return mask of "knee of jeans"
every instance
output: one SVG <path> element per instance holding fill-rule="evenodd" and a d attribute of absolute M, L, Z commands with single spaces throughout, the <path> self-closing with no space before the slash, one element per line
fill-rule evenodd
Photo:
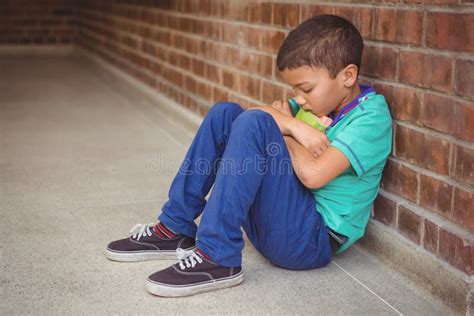
<path fill-rule="evenodd" d="M 264 111 L 258 110 L 250 110 L 244 112 L 237 117 L 233 123 L 232 128 L 247 130 L 255 130 L 256 127 L 264 127 L 267 121 L 274 118 L 268 113 Z"/>
<path fill-rule="evenodd" d="M 227 114 L 229 114 L 233 117 L 237 116 L 238 115 L 244 111 L 244 110 L 238 103 L 232 102 L 223 101 L 215 103 L 212 107 L 211 105 L 211 107 L 207 114 L 209 116 L 214 116 L 221 117 Z"/>

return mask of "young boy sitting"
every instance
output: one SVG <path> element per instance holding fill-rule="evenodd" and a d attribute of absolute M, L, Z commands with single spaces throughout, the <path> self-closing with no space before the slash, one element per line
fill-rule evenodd
<path fill-rule="evenodd" d="M 295 118 L 286 100 L 276 101 L 270 106 L 253 107 L 245 110 L 237 103 L 221 102 L 213 105 L 203 121 L 169 190 L 169 199 L 164 205 L 157 223 L 138 225 L 132 229 L 133 236 L 110 243 L 105 252 L 109 259 L 119 261 L 137 261 L 155 259 L 170 259 L 178 255 L 177 263 L 148 277 L 146 284 L 148 291 L 159 296 L 185 296 L 238 285 L 244 280 L 241 264 L 243 244 L 242 227 L 254 247 L 274 265 L 293 270 L 321 268 L 329 264 L 333 256 L 345 250 L 363 235 L 371 213 L 371 205 L 377 195 L 383 167 L 391 150 L 392 122 L 385 99 L 371 88 L 357 83 L 364 43 L 361 35 L 351 23 L 340 17 L 332 15 L 318 15 L 302 23 L 287 36 L 278 52 L 277 65 L 284 79 L 295 91 L 295 100 L 301 108 L 319 117 L 328 116 L 333 120 L 324 133 Z M 199 230 L 194 219 L 202 214 Z M 208 200 L 204 199 L 214 183 L 214 187 Z"/>

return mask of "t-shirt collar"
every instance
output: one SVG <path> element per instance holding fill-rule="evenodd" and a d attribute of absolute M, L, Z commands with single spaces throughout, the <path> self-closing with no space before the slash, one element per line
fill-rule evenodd
<path fill-rule="evenodd" d="M 361 92 L 358 96 L 353 99 L 350 103 L 344 106 L 336 117 L 335 118 L 333 113 L 332 112 L 329 116 L 333 121 L 330 126 L 331 127 L 337 124 L 337 122 L 341 120 L 344 116 L 359 104 L 367 99 L 367 95 L 370 93 L 375 92 L 375 91 L 374 87 L 360 84 L 359 85 Z"/>

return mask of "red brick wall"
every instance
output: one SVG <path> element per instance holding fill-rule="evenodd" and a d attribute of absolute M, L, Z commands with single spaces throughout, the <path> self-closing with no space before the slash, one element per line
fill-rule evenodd
<path fill-rule="evenodd" d="M 384 173 L 380 194 L 375 203 L 375 220 L 386 225 L 408 239 L 466 274 L 474 275 L 474 207 L 473 203 L 474 163 L 474 33 L 471 29 L 474 24 L 474 6 L 466 0 L 373 0 L 346 2 L 328 2 L 316 4 L 218 0 L 168 0 L 140 1 L 83 0 L 78 8 L 78 44 L 95 53 L 152 87 L 203 116 L 212 104 L 220 100 L 236 101 L 244 106 L 268 104 L 275 99 L 291 98 L 292 93 L 275 68 L 276 52 L 288 31 L 314 14 L 327 13 L 338 14 L 351 20 L 361 31 L 366 44 L 361 72 L 362 82 L 374 84 L 387 98 L 394 120 L 394 148 Z"/>
<path fill-rule="evenodd" d="M 394 147 L 385 172 L 380 195 L 375 204 L 375 220 L 388 225 L 413 242 L 421 246 L 465 273 L 474 274 L 474 254 L 473 237 L 468 235 L 474 231 L 474 208 L 472 195 L 474 150 L 474 109 L 473 105 L 474 85 L 474 33 L 467 28 L 474 25 L 474 7 L 460 1 L 407 1 L 403 3 L 384 1 L 362 1 L 358 3 L 306 4 L 292 3 L 202 0 L 198 1 L 151 1 L 146 5 L 137 5 L 138 1 L 122 1 L 118 3 L 89 1 L 79 12 L 80 34 L 79 43 L 120 67 L 139 79 L 200 114 L 204 115 L 211 104 L 220 100 L 232 100 L 247 106 L 254 104 L 269 104 L 272 100 L 292 97 L 292 93 L 282 80 L 275 66 L 276 51 L 290 29 L 314 14 L 325 13 L 337 14 L 349 19 L 360 29 L 366 44 L 361 72 L 363 81 L 373 83 L 388 99 L 394 120 Z"/>
<path fill-rule="evenodd" d="M 42 45 L 69 44 L 73 43 L 76 35 L 76 29 L 74 16 L 75 12 L 75 0 L 0 0 L 0 45 L 9 44 L 21 45 L 28 44 Z"/>

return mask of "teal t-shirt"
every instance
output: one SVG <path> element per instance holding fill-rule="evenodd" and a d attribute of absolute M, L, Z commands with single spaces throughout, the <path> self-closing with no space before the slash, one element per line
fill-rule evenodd
<path fill-rule="evenodd" d="M 334 126 L 328 127 L 326 133 L 332 146 L 341 151 L 350 161 L 351 166 L 341 174 L 319 189 L 312 189 L 316 202 L 316 209 L 322 216 L 327 226 L 338 233 L 348 237 L 347 241 L 338 249 L 337 254 L 345 250 L 352 244 L 363 236 L 370 217 L 372 204 L 378 193 L 382 172 L 392 147 L 392 119 L 384 96 L 374 91 L 358 97 L 359 104 L 346 113 Z M 361 85 L 361 90 L 368 87 Z"/>

